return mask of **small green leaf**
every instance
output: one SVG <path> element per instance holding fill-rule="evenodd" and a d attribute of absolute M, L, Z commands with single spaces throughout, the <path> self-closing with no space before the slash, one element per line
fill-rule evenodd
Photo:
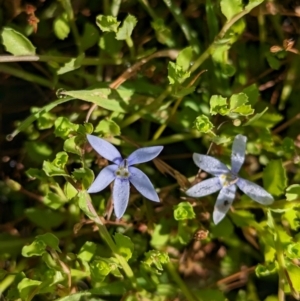
<path fill-rule="evenodd" d="M 102 282 L 109 273 L 111 272 L 112 268 L 111 264 L 104 258 L 102 259 L 93 260 L 90 265 L 91 276 L 94 281 L 98 282 Z"/>
<path fill-rule="evenodd" d="M 11 28 L 7 27 L 3 27 L 1 34 L 2 42 L 4 46 L 6 51 L 14 55 L 34 55 L 35 53 L 35 49 L 36 49 L 32 44 L 29 39 L 28 39 L 23 35 L 19 32 Z"/>
<path fill-rule="evenodd" d="M 283 119 L 283 116 L 279 114 L 273 113 L 265 113 L 267 109 L 267 108 L 262 112 L 257 114 L 248 121 L 244 126 L 252 125 L 253 127 L 266 128 L 268 129 L 273 127 Z"/>
<path fill-rule="evenodd" d="M 211 131 L 214 127 L 214 126 L 210 121 L 208 117 L 204 115 L 201 115 L 196 118 L 194 126 L 200 133 L 207 133 L 211 132 Z"/>
<path fill-rule="evenodd" d="M 295 154 L 295 145 L 294 140 L 288 137 L 285 137 L 282 142 L 282 148 L 286 156 L 287 155 L 291 155 L 291 156 Z"/>
<path fill-rule="evenodd" d="M 80 208 L 89 218 L 94 219 L 96 216 L 92 214 L 87 204 L 87 198 L 89 198 L 89 196 L 87 192 L 85 191 L 80 191 L 75 198 L 75 201 L 78 202 L 78 205 Z"/>
<path fill-rule="evenodd" d="M 169 62 L 168 67 L 168 77 L 170 84 L 180 84 L 184 82 L 184 80 L 190 77 L 190 72 L 186 71 L 184 71 L 182 67 L 173 62 Z"/>
<path fill-rule="evenodd" d="M 145 259 L 143 262 L 146 266 L 150 267 L 154 266 L 155 268 L 155 272 L 159 273 L 159 271 L 163 271 L 163 265 L 169 262 L 169 257 L 167 253 L 156 250 L 151 250 L 146 253 L 145 254 Z"/>
<path fill-rule="evenodd" d="M 76 154 L 80 156 L 83 154 L 82 146 L 85 142 L 85 138 L 84 138 L 80 136 L 74 136 L 65 140 L 63 148 L 66 152 L 72 153 Z"/>
<path fill-rule="evenodd" d="M 49 230 L 49 229 L 57 227 L 63 222 L 65 218 L 63 213 L 47 209 L 31 208 L 29 208 L 25 210 L 25 216 L 32 222 L 41 228 Z"/>
<path fill-rule="evenodd" d="M 177 57 L 176 61 L 176 65 L 180 66 L 185 73 L 189 68 L 191 64 L 193 57 L 193 48 L 190 46 L 189 46 L 180 51 Z"/>
<path fill-rule="evenodd" d="M 50 208 L 56 210 L 62 207 L 64 204 L 66 200 L 64 199 L 62 199 L 62 197 L 52 192 L 50 192 L 44 197 L 43 201 L 45 205 L 46 205 Z"/>
<path fill-rule="evenodd" d="M 268 276 L 275 273 L 277 270 L 277 266 L 275 262 L 271 262 L 265 265 L 259 264 L 258 264 L 255 269 L 255 272 L 258 277 L 261 277 Z"/>
<path fill-rule="evenodd" d="M 55 122 L 54 125 L 55 125 L 55 129 L 54 133 L 56 137 L 59 137 L 65 139 L 69 136 L 70 133 L 75 132 L 76 132 L 79 126 L 79 125 L 71 123 L 68 118 L 64 117 L 58 117 Z"/>
<path fill-rule="evenodd" d="M 267 107 L 260 113 L 258 113 L 256 114 L 245 123 L 244 126 L 248 126 L 253 124 L 259 119 L 263 116 L 268 109 L 268 107 Z"/>
<path fill-rule="evenodd" d="M 33 280 L 28 278 L 23 278 L 18 284 L 17 286 L 20 296 L 22 300 L 31 300 L 27 298 L 29 295 L 32 299 L 39 291 L 38 288 L 42 282 L 37 280 Z"/>
<path fill-rule="evenodd" d="M 134 245 L 129 237 L 125 236 L 120 233 L 116 233 L 114 236 L 114 239 L 116 243 L 119 254 L 123 256 L 127 261 L 132 257 L 133 249 L 134 251 Z"/>
<path fill-rule="evenodd" d="M 89 262 L 90 262 L 93 257 L 95 254 L 97 247 L 97 245 L 95 243 L 88 241 L 84 243 L 84 244 L 81 248 L 79 252 L 77 257 L 84 261 Z"/>
<path fill-rule="evenodd" d="M 196 86 L 193 86 L 189 87 L 185 87 L 179 90 L 180 91 L 176 91 L 171 95 L 174 96 L 176 98 L 183 98 L 183 97 L 188 95 L 194 92 L 196 88 Z"/>
<path fill-rule="evenodd" d="M 117 32 L 119 26 L 121 22 L 118 22 L 116 17 L 110 16 L 98 15 L 96 18 L 96 23 L 99 28 L 104 32 Z"/>
<path fill-rule="evenodd" d="M 227 19 L 228 20 L 232 19 L 233 15 L 234 16 L 243 10 L 243 4 L 241 0 L 221 0 L 220 4 L 221 6 L 221 10 L 224 15 Z"/>
<path fill-rule="evenodd" d="M 275 70 L 279 70 L 279 69 L 281 66 L 281 62 L 275 55 L 271 53 L 267 53 L 266 56 L 268 62 L 271 68 Z"/>
<path fill-rule="evenodd" d="M 85 56 L 82 52 L 77 58 L 74 58 L 67 62 L 61 67 L 57 70 L 57 74 L 59 75 L 64 74 L 71 71 L 75 70 L 81 67 L 82 60 L 83 60 Z"/>
<path fill-rule="evenodd" d="M 101 49 L 105 51 L 106 53 L 107 54 L 112 57 L 118 57 L 118 54 L 122 48 L 123 44 L 123 41 L 116 40 L 115 35 L 115 34 L 111 32 L 106 32 L 108 33 L 103 34 L 100 39 L 98 45 L 100 48 Z"/>
<path fill-rule="evenodd" d="M 51 233 L 45 233 L 45 234 L 37 236 L 33 242 L 29 245 L 28 246 L 24 246 L 22 250 L 22 255 L 25 257 L 39 256 L 43 255 L 46 251 L 46 248 L 49 247 L 56 251 L 60 252 L 59 245 L 59 241 L 57 237 Z"/>
<path fill-rule="evenodd" d="M 117 33 L 116 34 L 116 39 L 119 40 L 125 40 L 131 37 L 133 30 L 137 23 L 137 18 L 129 14 L 125 19 L 123 22 L 122 26 L 119 28 Z"/>
<path fill-rule="evenodd" d="M 95 133 L 99 133 L 104 137 L 117 136 L 121 134 L 121 131 L 119 125 L 112 120 L 110 119 L 102 119 L 98 124 L 95 129 Z"/>
<path fill-rule="evenodd" d="M 47 112 L 44 114 L 40 115 L 40 116 L 37 121 L 37 125 L 38 129 L 43 130 L 51 128 L 53 126 L 56 119 L 56 116 L 54 114 Z"/>
<path fill-rule="evenodd" d="M 298 184 L 294 184 L 292 185 L 288 187 L 287 187 L 285 196 L 286 196 L 287 201 L 293 201 L 299 199 L 300 199 L 300 185 Z"/>
<path fill-rule="evenodd" d="M 256 84 L 252 84 L 244 89 L 243 90 L 242 92 L 247 95 L 249 103 L 253 106 L 259 99 L 259 94 L 260 96 L 259 90 Z"/>
<path fill-rule="evenodd" d="M 292 281 L 292 286 L 295 291 L 299 293 L 300 291 L 300 280 L 299 282 L 300 267 L 291 263 L 292 264 L 289 264 L 287 268 L 287 272 L 289 276 L 291 283 Z M 286 284 L 285 292 L 291 292 L 291 288 L 290 285 Z M 297 260 L 299 258 L 298 256 Z"/>
<path fill-rule="evenodd" d="M 218 145 L 224 144 L 230 142 L 232 139 L 230 137 L 224 136 L 214 136 L 210 138 L 212 142 Z"/>
<path fill-rule="evenodd" d="M 87 22 L 85 22 L 84 25 L 84 27 L 82 35 L 80 38 L 81 45 L 82 51 L 84 51 L 90 48 L 95 45 L 96 45 L 99 40 L 99 31 L 96 26 L 91 23 Z"/>
<path fill-rule="evenodd" d="M 90 187 L 94 180 L 94 175 L 93 171 L 88 168 L 81 168 L 77 169 L 74 169 L 73 173 L 72 174 L 75 179 L 82 184 L 82 189 L 88 190 L 87 189 Z"/>
<path fill-rule="evenodd" d="M 213 115 L 220 114 L 224 116 L 225 115 L 229 112 L 229 110 L 227 106 L 227 98 L 225 98 L 219 95 L 212 95 L 210 99 L 210 111 L 211 115 Z"/>
<path fill-rule="evenodd" d="M 53 23 L 53 29 L 55 34 L 58 39 L 63 40 L 68 37 L 68 36 L 70 32 L 70 26 L 68 20 L 67 14 L 65 13 L 64 13 L 57 17 L 56 17 Z"/>
<path fill-rule="evenodd" d="M 65 152 L 60 152 L 56 154 L 56 158 L 51 162 L 48 161 L 44 161 L 43 165 L 43 169 L 47 175 L 51 177 L 54 176 L 68 176 L 68 175 L 64 168 L 65 168 L 65 166 L 68 161 L 68 154 Z"/>
<path fill-rule="evenodd" d="M 274 160 L 269 162 L 266 168 L 264 169 L 263 174 L 263 180 L 265 189 L 270 193 L 275 196 L 279 196 L 283 194 L 285 189 L 287 186 L 287 182 L 286 171 L 282 164 L 282 160 Z"/>
<path fill-rule="evenodd" d="M 194 219 L 195 217 L 195 213 L 193 208 L 191 204 L 187 202 L 182 202 L 175 206 L 174 207 L 174 216 L 175 220 L 180 221 L 178 220 Z"/>
<path fill-rule="evenodd" d="M 248 98 L 246 94 L 242 93 L 238 93 L 240 94 L 233 94 L 230 98 L 230 110 L 234 110 L 233 111 L 237 108 L 247 103 L 248 102 Z"/>

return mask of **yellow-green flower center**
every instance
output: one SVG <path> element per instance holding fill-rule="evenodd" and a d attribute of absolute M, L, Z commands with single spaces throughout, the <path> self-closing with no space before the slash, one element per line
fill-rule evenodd
<path fill-rule="evenodd" d="M 231 185 L 237 182 L 238 179 L 239 178 L 231 173 L 226 173 L 228 174 L 223 174 L 219 176 L 220 181 L 223 187 L 226 187 Z"/>
<path fill-rule="evenodd" d="M 118 178 L 127 179 L 130 175 L 128 168 L 128 163 L 126 159 L 119 165 L 119 166 L 115 173 Z"/>

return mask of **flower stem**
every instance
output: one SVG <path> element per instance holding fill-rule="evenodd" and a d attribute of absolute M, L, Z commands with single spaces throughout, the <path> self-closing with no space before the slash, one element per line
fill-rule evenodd
<path fill-rule="evenodd" d="M 173 263 L 171 262 L 169 262 L 166 266 L 169 273 L 173 280 L 178 286 L 184 295 L 185 296 L 185 300 L 192 301 L 197 301 L 196 297 L 193 295 L 191 291 L 182 280 L 180 276 L 175 268 Z"/>
<path fill-rule="evenodd" d="M 97 224 L 99 233 L 102 238 L 106 243 L 113 253 L 115 257 L 116 257 L 123 269 L 125 274 L 129 278 L 131 283 L 133 287 L 137 286 L 134 274 L 131 268 L 128 264 L 124 257 L 119 254 L 118 249 L 115 243 L 107 229 L 104 224 L 101 220 L 93 206 L 90 198 L 88 194 L 86 199 L 88 207 L 90 211 L 90 212 L 96 217 L 92 220 Z"/>

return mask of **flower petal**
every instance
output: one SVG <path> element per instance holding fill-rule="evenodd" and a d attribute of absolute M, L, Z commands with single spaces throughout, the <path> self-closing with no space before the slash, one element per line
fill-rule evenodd
<path fill-rule="evenodd" d="M 130 176 L 129 180 L 138 191 L 146 198 L 150 200 L 155 202 L 159 202 L 160 201 L 158 196 L 151 182 L 147 176 L 140 170 L 134 167 L 129 167 Z"/>
<path fill-rule="evenodd" d="M 102 169 L 96 178 L 87 191 L 89 193 L 95 193 L 100 191 L 107 187 L 115 178 L 115 172 L 118 168 L 118 166 L 114 164 L 112 165 L 106 166 L 106 167 Z"/>
<path fill-rule="evenodd" d="M 190 188 L 185 192 L 188 196 L 195 197 L 200 197 L 208 195 L 213 193 L 221 189 L 222 187 L 218 177 L 214 177 L 203 181 L 199 183 L 198 183 Z"/>
<path fill-rule="evenodd" d="M 193 155 L 193 159 L 196 165 L 201 169 L 215 176 L 220 176 L 218 175 L 224 174 L 229 172 L 229 170 L 226 165 L 221 162 L 218 160 L 210 156 L 194 153 Z"/>
<path fill-rule="evenodd" d="M 163 148 L 163 146 L 155 146 L 151 147 L 146 147 L 138 149 L 130 154 L 128 158 L 127 159 L 129 166 L 132 165 L 141 163 L 149 161 L 153 159 L 159 155 Z"/>
<path fill-rule="evenodd" d="M 240 178 L 239 178 L 236 184 L 242 191 L 252 199 L 259 203 L 264 205 L 268 205 L 273 204 L 274 200 L 273 196 L 260 186 L 254 183 L 244 179 Z"/>
<path fill-rule="evenodd" d="M 231 168 L 233 173 L 236 174 L 238 173 L 240 169 L 244 162 L 245 158 L 245 154 L 247 137 L 246 137 L 242 135 L 237 135 L 234 140 L 232 147 L 231 162 Z"/>
<path fill-rule="evenodd" d="M 122 161 L 122 159 L 121 155 L 117 149 L 110 143 L 105 140 L 100 138 L 93 135 L 87 134 L 87 138 L 89 142 L 96 152 L 106 159 L 115 163 L 118 164 Z"/>
<path fill-rule="evenodd" d="M 113 192 L 113 196 L 114 210 L 115 214 L 118 219 L 122 217 L 128 205 L 130 187 L 129 180 L 127 179 L 116 178 L 114 182 Z"/>
<path fill-rule="evenodd" d="M 236 185 L 232 185 L 222 188 L 217 198 L 217 200 L 214 209 L 213 216 L 213 220 L 215 224 L 218 224 L 225 216 L 233 202 L 235 197 L 236 189 Z"/>

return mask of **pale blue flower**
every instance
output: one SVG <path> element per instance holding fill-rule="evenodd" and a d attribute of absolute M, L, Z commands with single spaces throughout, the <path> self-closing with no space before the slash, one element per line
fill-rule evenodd
<path fill-rule="evenodd" d="M 215 176 L 215 177 L 203 181 L 195 185 L 186 191 L 186 195 L 193 197 L 202 197 L 213 193 L 219 190 L 221 190 L 217 198 L 213 214 L 213 220 L 215 224 L 218 224 L 225 216 L 234 200 L 237 187 L 241 190 L 253 200 L 264 205 L 268 205 L 272 204 L 274 200 L 273 196 L 260 186 L 254 183 L 239 177 L 238 173 L 245 160 L 245 154 L 247 137 L 241 135 L 237 135 L 234 140 L 232 148 L 231 161 L 231 170 L 228 169 L 226 165 L 222 163 L 218 160 L 210 156 L 193 153 L 193 159 L 196 165 L 201 169 Z"/>
<path fill-rule="evenodd" d="M 117 218 L 121 218 L 123 215 L 127 207 L 129 199 L 130 183 L 146 198 L 155 202 L 159 202 L 159 198 L 152 184 L 147 176 L 140 170 L 132 166 L 133 165 L 149 161 L 157 157 L 162 150 L 164 146 L 158 146 L 141 148 L 131 153 L 127 159 L 123 159 L 117 149 L 111 144 L 105 140 L 92 135 L 87 135 L 87 139 L 96 152 L 106 159 L 114 163 L 103 168 L 90 187 L 87 192 L 90 193 L 95 193 L 100 191 L 107 187 L 114 180 L 112 195 L 115 214 Z"/>

